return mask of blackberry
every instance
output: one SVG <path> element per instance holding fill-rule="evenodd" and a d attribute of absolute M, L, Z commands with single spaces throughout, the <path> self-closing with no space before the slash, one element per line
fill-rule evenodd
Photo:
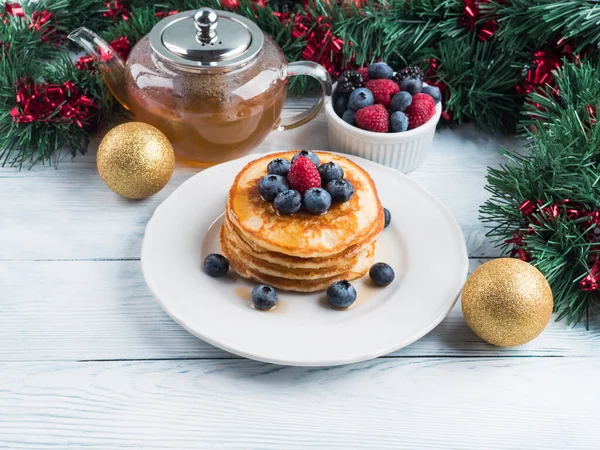
<path fill-rule="evenodd" d="M 363 78 L 362 75 L 357 72 L 353 71 L 345 71 L 339 76 L 337 83 L 337 90 L 341 93 L 347 95 L 351 93 L 356 89 L 364 86 Z"/>
<path fill-rule="evenodd" d="M 423 81 L 423 72 L 418 66 L 410 65 L 398 71 L 391 79 L 400 85 L 403 79 L 408 78 L 417 78 Z"/>

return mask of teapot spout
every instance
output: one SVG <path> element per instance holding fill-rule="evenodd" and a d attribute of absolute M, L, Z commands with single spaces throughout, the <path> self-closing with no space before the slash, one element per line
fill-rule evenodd
<path fill-rule="evenodd" d="M 69 34 L 68 38 L 72 41 L 78 44 L 88 52 L 97 64 L 105 82 L 112 93 L 122 106 L 129 110 L 127 93 L 126 93 L 124 80 L 125 70 L 125 63 L 119 54 L 104 40 L 99 35 L 85 27 L 80 27 Z"/>

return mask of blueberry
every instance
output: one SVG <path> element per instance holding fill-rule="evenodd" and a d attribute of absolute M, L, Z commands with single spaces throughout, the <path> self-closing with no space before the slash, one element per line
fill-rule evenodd
<path fill-rule="evenodd" d="M 390 284 L 394 280 L 395 276 L 394 271 L 391 266 L 385 263 L 380 262 L 373 265 L 369 271 L 369 275 L 372 281 L 377 285 L 382 286 L 386 286 Z"/>
<path fill-rule="evenodd" d="M 261 310 L 269 310 L 277 305 L 278 297 L 276 290 L 272 287 L 267 285 L 259 285 L 252 289 L 251 296 L 252 302 L 255 308 Z"/>
<path fill-rule="evenodd" d="M 266 175 L 259 183 L 258 189 L 260 194 L 264 200 L 269 201 L 273 201 L 277 194 L 289 189 L 289 185 L 284 177 L 280 175 L 273 175 Z"/>
<path fill-rule="evenodd" d="M 204 270 L 209 276 L 214 277 L 219 277 L 223 276 L 228 272 L 229 266 L 228 260 L 224 256 L 219 254 L 214 253 L 208 255 L 204 261 Z"/>
<path fill-rule="evenodd" d="M 322 164 L 318 167 L 318 171 L 321 177 L 322 183 L 323 185 L 327 185 L 330 181 L 338 179 L 342 179 L 344 176 L 344 172 L 341 166 L 333 162 L 329 162 Z"/>
<path fill-rule="evenodd" d="M 346 280 L 342 280 L 331 284 L 327 289 L 326 294 L 329 305 L 335 308 L 346 308 L 350 306 L 355 302 L 357 295 L 355 288 Z"/>
<path fill-rule="evenodd" d="M 285 190 L 277 195 L 274 200 L 274 206 L 277 212 L 282 215 L 291 215 L 297 212 L 301 208 L 302 204 L 302 198 L 301 194 L 297 191 L 293 190 Z"/>
<path fill-rule="evenodd" d="M 423 83 L 421 79 L 412 77 L 408 77 L 403 79 L 400 85 L 402 91 L 406 91 L 413 95 L 420 93 L 423 87 Z"/>
<path fill-rule="evenodd" d="M 412 102 L 412 97 L 410 93 L 406 91 L 402 91 L 395 94 L 392 98 L 391 102 L 390 107 L 392 111 L 405 111 Z"/>
<path fill-rule="evenodd" d="M 426 86 L 428 85 L 422 87 L 422 93 L 426 94 L 430 96 L 434 99 L 434 101 L 437 105 L 441 100 L 441 93 L 439 88 L 434 86 Z"/>
<path fill-rule="evenodd" d="M 328 182 L 326 186 L 326 191 L 331 195 L 332 201 L 338 203 L 342 203 L 347 201 L 353 196 L 354 192 L 354 188 L 352 184 L 348 181 L 344 179 L 339 179 Z"/>
<path fill-rule="evenodd" d="M 396 111 L 391 114 L 390 119 L 390 128 L 392 132 L 405 132 L 408 128 L 409 121 L 408 117 L 405 113 L 400 111 Z"/>
<path fill-rule="evenodd" d="M 356 112 L 352 110 L 348 110 L 344 112 L 342 116 L 342 120 L 350 124 L 351 125 L 356 126 L 356 122 L 355 115 L 356 117 Z"/>
<path fill-rule="evenodd" d="M 384 208 L 384 228 L 387 228 L 391 222 L 391 215 L 390 211 L 386 208 Z"/>
<path fill-rule="evenodd" d="M 383 62 L 379 62 L 373 64 L 368 67 L 368 73 L 369 79 L 387 79 L 392 78 L 393 74 L 393 70 L 390 66 Z"/>
<path fill-rule="evenodd" d="M 287 177 L 290 169 L 291 165 L 290 161 L 282 158 L 278 158 L 273 160 L 269 163 L 267 168 L 268 174 L 279 175 L 283 177 Z"/>
<path fill-rule="evenodd" d="M 369 89 L 365 88 L 358 88 L 352 92 L 349 98 L 348 105 L 349 108 L 355 111 L 357 111 L 361 109 L 374 104 L 374 97 L 372 93 Z"/>
<path fill-rule="evenodd" d="M 335 111 L 337 115 L 341 117 L 346 110 L 348 105 L 348 98 L 344 96 L 341 96 L 336 99 L 334 103 L 334 111 Z"/>
<path fill-rule="evenodd" d="M 320 160 L 318 156 L 313 152 L 308 150 L 303 150 L 299 152 L 292 158 L 292 164 L 298 157 L 302 156 L 307 158 L 311 161 L 318 167 L 320 164 Z"/>
<path fill-rule="evenodd" d="M 304 193 L 303 202 L 305 210 L 310 213 L 315 214 L 322 214 L 326 212 L 330 208 L 332 202 L 332 198 L 330 194 L 325 190 L 321 188 L 310 188 Z"/>

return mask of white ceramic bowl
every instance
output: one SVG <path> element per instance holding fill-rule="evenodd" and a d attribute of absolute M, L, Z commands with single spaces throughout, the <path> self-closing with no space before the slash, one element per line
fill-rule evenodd
<path fill-rule="evenodd" d="M 377 133 L 364 130 L 346 123 L 334 111 L 331 97 L 325 106 L 325 110 L 328 122 L 328 131 L 329 149 L 333 151 L 355 155 L 398 170 L 404 173 L 410 172 L 420 166 L 425 159 L 433 139 L 434 133 L 442 112 L 442 102 L 437 103 L 435 115 L 425 124 L 418 128 L 398 133 Z"/>

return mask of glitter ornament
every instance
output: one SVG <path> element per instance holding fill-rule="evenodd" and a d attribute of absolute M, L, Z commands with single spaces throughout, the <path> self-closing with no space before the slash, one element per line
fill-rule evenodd
<path fill-rule="evenodd" d="M 98 170 L 102 179 L 109 188 L 118 194 L 131 199 L 142 199 L 153 195 L 161 190 L 167 183 L 171 177 L 174 169 L 174 154 L 172 146 L 166 136 L 158 129 L 150 125 L 139 122 L 130 122 L 118 126 L 109 131 L 102 140 L 98 148 L 97 161 Z"/>
<path fill-rule="evenodd" d="M 540 334 L 549 322 L 553 309 L 553 298 L 551 289 L 546 279 L 537 268 L 519 259 L 501 258 L 487 262 L 476 269 L 467 280 L 462 295 L 462 311 L 469 326 L 481 339 L 498 346 L 517 346 L 529 342 Z"/>

